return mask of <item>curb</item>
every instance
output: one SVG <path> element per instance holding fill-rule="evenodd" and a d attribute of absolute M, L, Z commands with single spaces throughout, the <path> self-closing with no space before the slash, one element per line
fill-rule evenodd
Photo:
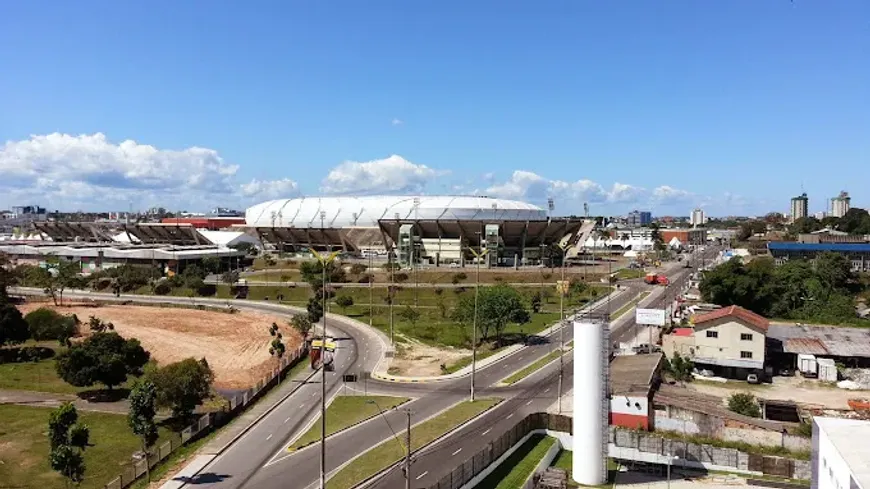
<path fill-rule="evenodd" d="M 567 347 L 563 350 L 562 354 L 545 363 L 538 368 L 529 372 L 528 374 L 512 383 L 507 383 L 503 381 L 508 378 L 509 378 L 535 363 L 533 362 L 526 366 L 512 372 L 494 384 L 494 386 L 501 386 L 505 387 L 514 385 L 524 381 L 533 375 L 539 372 L 566 355 L 573 350 L 573 346 L 571 347 Z"/>

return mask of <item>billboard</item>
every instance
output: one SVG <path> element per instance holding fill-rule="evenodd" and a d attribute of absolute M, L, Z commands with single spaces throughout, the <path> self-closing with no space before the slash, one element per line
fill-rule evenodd
<path fill-rule="evenodd" d="M 661 326 L 665 325 L 666 314 L 664 309 L 640 309 L 639 307 L 636 311 L 636 323 L 639 324 Z"/>

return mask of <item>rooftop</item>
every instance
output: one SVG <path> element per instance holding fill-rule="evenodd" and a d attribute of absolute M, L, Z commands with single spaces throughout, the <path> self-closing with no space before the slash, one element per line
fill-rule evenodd
<path fill-rule="evenodd" d="M 729 419 L 768 430 L 781 432 L 787 425 L 780 422 L 765 420 L 746 416 L 730 411 L 723 403 L 721 398 L 695 391 L 688 388 L 663 384 L 656 393 L 654 399 L 654 403 L 665 405 L 696 412 L 701 412 L 724 419 Z"/>
<path fill-rule="evenodd" d="M 856 440 L 866 439 L 870 438 L 870 422 L 858 420 L 835 418 L 815 417 L 814 421 L 820 430 L 826 434 L 828 439 L 845 461 L 859 487 L 866 489 L 870 488 L 870 443 L 856 443 Z"/>
<path fill-rule="evenodd" d="M 764 331 L 768 330 L 770 323 L 766 318 L 739 306 L 731 306 L 719 309 L 708 313 L 695 316 L 692 322 L 696 325 L 715 320 L 727 317 L 735 317 Z"/>
<path fill-rule="evenodd" d="M 767 334 L 767 338 L 781 341 L 785 353 L 862 357 L 870 358 L 870 329 L 800 324 L 802 325 L 771 324 Z"/>
<path fill-rule="evenodd" d="M 626 355 L 617 356 L 610 362 L 610 390 L 612 395 L 627 395 L 631 394 L 648 395 L 655 380 L 656 374 L 662 361 L 662 353 L 654 353 L 652 354 Z"/>
<path fill-rule="evenodd" d="M 847 252 L 857 252 L 870 253 L 870 244 L 856 243 L 809 243 L 787 242 L 772 242 L 768 244 L 768 249 L 774 251 L 813 251 L 820 252 L 824 251 Z"/>

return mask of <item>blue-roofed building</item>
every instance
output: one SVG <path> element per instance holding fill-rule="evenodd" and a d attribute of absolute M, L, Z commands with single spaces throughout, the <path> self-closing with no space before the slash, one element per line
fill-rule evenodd
<path fill-rule="evenodd" d="M 778 265 L 790 259 L 804 259 L 813 260 L 819 254 L 825 252 L 831 252 L 843 254 L 852 262 L 852 270 L 858 272 L 870 272 L 870 243 L 809 243 L 787 242 L 769 242 L 768 249 Z"/>

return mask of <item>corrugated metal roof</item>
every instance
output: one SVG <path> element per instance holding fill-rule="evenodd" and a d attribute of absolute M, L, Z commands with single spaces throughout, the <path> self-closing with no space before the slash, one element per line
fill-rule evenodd
<path fill-rule="evenodd" d="M 824 344 L 819 339 L 805 338 L 795 338 L 784 341 L 783 351 L 787 353 L 801 354 L 822 355 L 830 354 Z"/>
<path fill-rule="evenodd" d="M 786 242 L 772 242 L 768 244 L 768 249 L 774 251 L 813 251 L 820 252 L 825 251 L 848 252 L 857 252 L 870 253 L 870 244 L 840 243 L 808 243 Z"/>
<path fill-rule="evenodd" d="M 866 328 L 840 327 L 816 325 L 796 325 L 772 324 L 768 331 L 767 337 L 783 342 L 783 351 L 790 353 L 800 353 L 821 355 L 861 357 L 870 358 L 870 329 Z"/>

